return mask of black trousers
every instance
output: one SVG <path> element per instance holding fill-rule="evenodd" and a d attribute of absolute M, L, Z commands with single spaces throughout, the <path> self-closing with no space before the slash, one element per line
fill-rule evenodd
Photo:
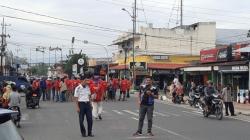
<path fill-rule="evenodd" d="M 225 106 L 225 110 L 227 115 L 228 115 L 228 108 L 229 108 L 231 116 L 232 115 L 234 115 L 234 109 L 233 102 L 224 102 Z"/>
<path fill-rule="evenodd" d="M 92 133 L 92 127 L 93 123 L 92 114 L 92 108 L 90 102 L 79 102 L 78 104 L 80 108 L 79 117 L 80 130 L 82 135 L 86 135 L 86 130 L 84 126 L 84 119 L 85 115 L 86 115 L 88 130 L 88 135 L 91 135 Z"/>

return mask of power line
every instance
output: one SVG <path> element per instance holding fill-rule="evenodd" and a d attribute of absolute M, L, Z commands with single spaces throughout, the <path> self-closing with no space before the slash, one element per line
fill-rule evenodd
<path fill-rule="evenodd" d="M 84 23 L 71 20 L 60 18 L 52 16 L 47 15 L 34 12 L 21 9 L 19 9 L 7 6 L 1 5 L 0 6 L 1 7 L 13 10 L 22 12 L 26 13 L 40 16 L 49 18 L 63 21 L 68 22 L 69 22 L 82 25 L 88 26 L 101 29 L 108 30 L 112 30 L 116 32 L 123 32 L 123 31 L 116 29 L 105 27 L 95 25 Z"/>

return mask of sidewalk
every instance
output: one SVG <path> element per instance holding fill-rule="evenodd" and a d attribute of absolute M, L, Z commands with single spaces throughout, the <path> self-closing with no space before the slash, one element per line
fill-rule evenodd
<path fill-rule="evenodd" d="M 247 115 L 245 116 L 250 116 L 250 104 L 248 103 L 245 104 L 234 102 L 235 112 L 238 114 Z"/>

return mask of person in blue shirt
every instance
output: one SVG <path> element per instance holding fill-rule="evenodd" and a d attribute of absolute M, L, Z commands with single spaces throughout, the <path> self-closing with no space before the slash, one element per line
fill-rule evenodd
<path fill-rule="evenodd" d="M 153 119 L 154 103 L 154 99 L 157 99 L 158 97 L 158 89 L 154 86 L 152 84 L 152 78 L 149 76 L 147 76 L 145 80 L 145 84 L 141 85 L 140 94 L 139 92 L 138 101 L 140 107 L 139 110 L 139 119 L 138 128 L 137 132 L 132 135 L 137 136 L 142 135 L 142 131 L 144 120 L 147 113 L 148 125 L 148 129 L 147 131 L 149 136 L 154 136 L 152 132 Z"/>

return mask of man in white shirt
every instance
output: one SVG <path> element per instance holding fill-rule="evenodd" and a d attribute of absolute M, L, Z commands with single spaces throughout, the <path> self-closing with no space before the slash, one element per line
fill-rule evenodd
<path fill-rule="evenodd" d="M 88 79 L 84 79 L 81 83 L 81 84 L 76 87 L 75 90 L 74 95 L 76 103 L 77 112 L 79 113 L 79 121 L 81 133 L 83 137 L 90 136 L 88 137 L 93 137 L 92 130 L 93 121 L 92 116 L 92 109 L 90 101 L 90 96 L 91 94 L 90 89 L 88 85 Z M 86 114 L 88 129 L 88 135 L 86 135 L 86 131 L 84 125 L 84 117 Z"/>

